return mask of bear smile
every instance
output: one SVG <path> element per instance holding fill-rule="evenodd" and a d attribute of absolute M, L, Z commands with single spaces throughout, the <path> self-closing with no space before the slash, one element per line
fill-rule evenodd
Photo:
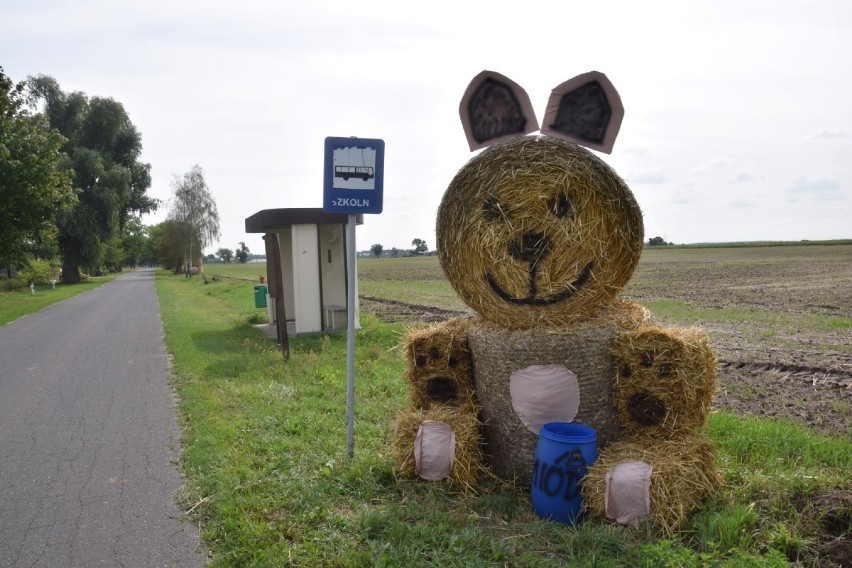
<path fill-rule="evenodd" d="M 568 299 L 577 293 L 581 288 L 589 279 L 591 275 L 594 263 L 590 261 L 575 280 L 567 286 L 565 290 L 556 294 L 545 297 L 539 297 L 537 293 L 535 264 L 531 267 L 530 276 L 530 294 L 526 297 L 519 298 L 511 296 L 499 286 L 491 274 L 486 272 L 486 280 L 493 291 L 501 298 L 510 303 L 518 305 L 523 305 L 540 306 L 554 304 Z"/>

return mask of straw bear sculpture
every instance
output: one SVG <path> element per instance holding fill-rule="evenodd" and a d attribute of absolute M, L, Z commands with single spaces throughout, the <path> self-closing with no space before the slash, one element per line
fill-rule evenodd
<path fill-rule="evenodd" d="M 645 308 L 619 295 L 633 274 L 644 244 L 642 213 L 627 185 L 607 164 L 586 148 L 609 153 L 621 124 L 623 109 L 617 92 L 604 74 L 590 71 L 554 88 L 540 129 L 525 90 L 503 75 L 485 70 L 472 80 L 461 101 L 460 112 L 471 150 L 485 148 L 459 171 L 445 192 L 437 214 L 437 246 L 440 263 L 450 283 L 475 315 L 408 332 L 405 344 L 412 404 L 398 419 L 395 440 L 398 469 L 402 475 L 433 480 L 448 479 L 465 489 L 474 489 L 483 471 L 526 486 L 530 484 L 539 432 L 546 422 L 577 422 L 596 429 L 599 456 L 582 483 L 585 505 L 589 513 L 624 523 L 648 517 L 664 532 L 671 532 L 720 485 L 712 446 L 702 433 L 716 386 L 716 357 L 703 330 L 659 327 Z"/>

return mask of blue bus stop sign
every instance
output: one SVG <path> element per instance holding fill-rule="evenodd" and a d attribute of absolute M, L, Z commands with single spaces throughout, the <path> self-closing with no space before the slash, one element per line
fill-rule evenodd
<path fill-rule="evenodd" d="M 383 187 L 384 141 L 379 139 L 370 139 L 351 137 L 326 137 L 325 142 L 323 210 L 330 213 L 342 213 L 351 214 L 368 213 L 377 214 L 382 212 L 383 204 Z"/>

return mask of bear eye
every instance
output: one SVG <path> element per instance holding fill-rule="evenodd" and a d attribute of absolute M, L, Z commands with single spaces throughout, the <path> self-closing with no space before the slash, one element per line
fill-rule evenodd
<path fill-rule="evenodd" d="M 551 204 L 551 210 L 556 217 L 562 219 L 569 219 L 573 214 L 573 207 L 571 202 L 568 197 L 564 195 L 561 195 L 555 198 Z"/>
<path fill-rule="evenodd" d="M 491 197 L 484 202 L 483 209 L 484 216 L 487 221 L 497 221 L 503 219 L 505 214 L 501 205 L 498 199 L 494 197 Z"/>

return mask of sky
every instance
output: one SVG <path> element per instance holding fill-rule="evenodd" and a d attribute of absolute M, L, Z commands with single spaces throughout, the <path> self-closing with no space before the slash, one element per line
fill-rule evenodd
<path fill-rule="evenodd" d="M 627 181 L 643 210 L 646 237 L 659 236 L 674 243 L 852 238 L 852 64 L 852 2 L 845 0 L 592 1 L 364 1 L 74 0 L 0 0 L 0 65 L 15 82 L 40 73 L 54 77 L 65 91 L 112 98 L 122 103 L 143 138 L 142 160 L 152 165 L 150 196 L 163 200 L 163 208 L 142 220 L 149 225 L 164 220 L 174 179 L 200 164 L 219 211 L 222 236 L 207 252 L 245 242 L 252 252 L 263 253 L 262 235 L 245 233 L 244 218 L 268 208 L 322 207 L 324 143 L 326 136 L 384 139 L 384 212 L 366 217 L 356 236 L 357 247 L 409 248 L 416 237 L 434 248 L 436 210 L 452 177 L 472 156 L 459 118 L 458 105 L 470 80 L 482 70 L 497 71 L 525 88 L 540 122 L 551 90 L 568 79 L 593 69 L 605 73 L 619 92 L 626 112 L 612 155 L 598 154 Z"/>

